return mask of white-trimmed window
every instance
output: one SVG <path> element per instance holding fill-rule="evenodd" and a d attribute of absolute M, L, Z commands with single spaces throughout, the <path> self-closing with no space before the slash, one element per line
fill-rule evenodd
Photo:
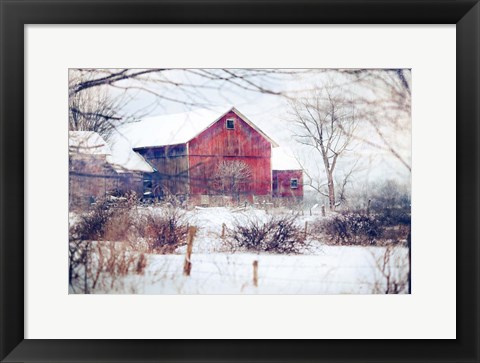
<path fill-rule="evenodd" d="M 235 127 L 235 119 L 231 118 L 232 119 L 226 119 L 226 129 L 231 130 L 233 130 Z"/>
<path fill-rule="evenodd" d="M 297 189 L 298 187 L 298 179 L 296 178 L 291 178 L 290 181 L 290 188 L 293 189 Z"/>

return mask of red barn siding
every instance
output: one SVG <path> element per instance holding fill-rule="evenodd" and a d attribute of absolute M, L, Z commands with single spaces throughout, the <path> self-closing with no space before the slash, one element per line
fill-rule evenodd
<path fill-rule="evenodd" d="M 190 194 L 196 195 L 203 194 L 219 194 L 213 184 L 218 164 L 225 160 L 238 160 L 246 163 L 250 167 L 252 174 L 251 181 L 242 185 L 240 192 L 244 195 L 270 195 L 272 190 L 271 165 L 271 143 L 233 112 L 229 112 L 213 125 L 193 139 L 188 144 L 189 173 L 190 183 Z M 235 119 L 235 126 L 233 130 L 226 129 L 226 120 L 231 118 Z"/>
<path fill-rule="evenodd" d="M 272 170 L 273 184 L 273 197 L 288 197 L 303 198 L 303 175 L 302 170 Z M 298 184 L 297 188 L 291 188 L 291 179 L 298 179 Z"/>

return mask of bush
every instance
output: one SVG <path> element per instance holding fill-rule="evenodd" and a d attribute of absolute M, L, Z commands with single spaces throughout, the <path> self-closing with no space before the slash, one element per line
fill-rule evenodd
<path fill-rule="evenodd" d="M 176 208 L 167 208 L 157 212 L 149 210 L 140 217 L 136 222 L 136 228 L 147 241 L 149 252 L 158 253 L 170 253 L 174 252 L 176 248 L 186 243 L 187 225 L 183 223 L 181 212 Z"/>
<path fill-rule="evenodd" d="M 253 218 L 246 221 L 237 221 L 234 226 L 232 231 L 229 232 L 229 238 L 231 239 L 233 246 L 253 251 L 264 252 L 287 253 L 300 253 L 306 246 L 304 231 L 295 225 L 295 216 L 286 216 L 276 217 L 272 216 L 268 221 L 263 222 L 258 219 Z"/>
<path fill-rule="evenodd" d="M 81 240 L 94 240 L 102 238 L 104 236 L 107 223 L 113 214 L 112 210 L 106 200 L 99 200 L 91 211 L 82 215 L 78 223 L 70 228 L 70 239 Z"/>
<path fill-rule="evenodd" d="M 410 225 L 411 221 L 411 205 L 410 194 L 407 187 L 400 185 L 395 181 L 389 180 L 378 186 L 371 196 L 371 206 L 370 211 L 376 215 L 382 225 L 385 226 Z"/>
<path fill-rule="evenodd" d="M 117 241 L 126 240 L 128 230 L 131 228 L 132 224 L 130 213 L 134 206 L 136 205 L 134 193 L 129 193 L 124 197 L 118 198 L 115 204 L 112 203 L 111 195 L 104 199 L 98 200 L 90 211 L 81 215 L 78 223 L 70 228 L 70 239 L 87 240 L 106 240 Z"/>
<path fill-rule="evenodd" d="M 143 275 L 147 266 L 147 257 L 142 253 L 137 253 L 131 250 L 125 243 L 111 242 L 70 241 L 69 248 L 69 285 L 72 292 L 77 293 L 77 292 L 86 293 L 112 291 L 121 283 L 121 277 L 134 274 Z"/>
<path fill-rule="evenodd" d="M 185 243 L 187 228 L 182 221 L 182 215 L 179 209 L 172 207 L 157 211 L 149 209 L 137 209 L 136 197 L 132 193 L 131 198 L 125 198 L 113 206 L 109 200 L 99 200 L 91 211 L 80 216 L 77 223 L 70 226 L 69 241 L 69 284 L 72 292 L 82 291 L 85 293 L 97 291 L 112 290 L 116 284 L 121 282 L 121 277 L 132 274 L 143 274 L 147 264 L 145 253 L 172 253 L 178 247 Z"/>
<path fill-rule="evenodd" d="M 372 293 L 376 294 L 380 293 L 387 294 L 394 294 L 409 293 L 409 260 L 404 248 L 399 249 L 397 246 L 390 245 L 385 248 L 383 253 L 379 254 L 372 253 L 375 280 L 372 287 Z"/>
<path fill-rule="evenodd" d="M 158 253 L 162 254 L 173 253 L 177 247 L 186 243 L 187 226 L 183 221 L 183 216 L 180 210 L 174 207 L 153 210 L 148 208 L 137 213 L 133 210 L 117 210 L 107 224 L 105 235 L 105 239 L 111 241 L 127 241 L 133 250 L 149 253 Z"/>
<path fill-rule="evenodd" d="M 371 201 L 371 209 L 376 212 L 386 209 L 390 208 L 397 209 L 409 209 L 411 204 L 410 197 L 410 193 L 406 185 L 402 185 L 393 180 L 387 180 L 381 184 L 374 186 L 370 197 Z"/>
<path fill-rule="evenodd" d="M 365 214 L 358 212 L 344 212 L 344 213 L 336 215 L 331 218 L 322 221 L 317 231 L 319 230 L 329 238 L 331 242 L 338 244 L 357 244 L 361 245 L 366 244 L 375 245 L 377 241 L 382 235 L 384 229 L 379 220 L 374 216 Z"/>
<path fill-rule="evenodd" d="M 135 221 L 133 217 L 130 209 L 117 208 L 111 213 L 110 217 L 106 223 L 104 233 L 103 239 L 107 241 L 128 241 L 136 237 L 135 228 Z"/>
<path fill-rule="evenodd" d="M 182 221 L 182 215 L 179 209 L 174 207 L 165 208 L 159 211 L 148 209 L 136 209 L 136 196 L 132 194 L 130 198 L 126 198 L 113 206 L 109 200 L 98 201 L 92 210 L 79 217 L 79 221 L 70 227 L 69 244 L 69 285 L 72 292 L 78 292 L 113 291 L 122 281 L 121 277 L 133 274 L 143 274 L 147 264 L 147 259 L 144 253 L 172 253 L 178 247 L 185 243 L 187 227 Z"/>
<path fill-rule="evenodd" d="M 171 206 L 156 210 L 148 209 L 137 209 L 133 199 L 125 199 L 122 205 L 112 206 L 109 201 L 100 201 L 93 210 L 81 216 L 79 222 L 70 228 L 70 241 L 85 241 L 96 240 L 129 242 L 131 249 L 141 252 L 156 253 L 172 253 L 178 247 L 185 243 L 187 228 L 183 221 L 181 209 Z"/>
<path fill-rule="evenodd" d="M 383 226 L 395 226 L 400 225 L 409 226 L 411 223 L 411 217 L 410 208 L 407 209 L 403 208 L 386 208 L 376 212 L 376 214 L 378 219 Z"/>

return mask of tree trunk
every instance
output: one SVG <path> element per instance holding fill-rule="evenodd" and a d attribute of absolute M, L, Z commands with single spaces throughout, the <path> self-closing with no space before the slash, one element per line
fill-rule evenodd
<path fill-rule="evenodd" d="M 332 173 L 328 173 L 328 187 L 329 207 L 331 211 L 334 211 L 335 209 L 335 195 L 334 184 L 333 175 Z"/>

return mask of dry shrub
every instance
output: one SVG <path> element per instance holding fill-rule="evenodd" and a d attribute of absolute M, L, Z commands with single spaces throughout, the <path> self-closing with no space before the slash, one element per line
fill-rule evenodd
<path fill-rule="evenodd" d="M 137 231 L 142 232 L 142 237 L 146 240 L 149 252 L 162 254 L 173 253 L 177 247 L 184 245 L 186 243 L 187 225 L 183 223 L 183 214 L 178 208 L 165 208 L 159 211 L 151 210 L 146 211 L 137 221 Z"/>
<path fill-rule="evenodd" d="M 68 256 L 69 258 L 69 286 L 71 286 L 75 293 L 75 286 L 79 285 L 81 281 L 82 274 L 85 274 L 85 267 L 88 260 L 89 241 L 80 240 L 76 240 L 71 238 L 69 242 Z"/>
<path fill-rule="evenodd" d="M 79 222 L 70 228 L 69 239 L 69 285 L 74 293 L 78 292 L 89 293 L 96 287 L 102 271 L 103 259 L 91 252 L 95 249 L 92 240 L 99 240 L 103 238 L 105 234 L 107 226 L 112 215 L 112 211 L 104 200 L 103 201 L 96 204 L 93 210 L 81 216 Z"/>
<path fill-rule="evenodd" d="M 89 218 L 97 218 L 93 220 L 101 221 L 101 228 L 99 228 L 95 238 L 92 236 L 87 236 L 91 238 L 83 238 L 86 239 L 99 239 L 107 241 L 128 241 L 134 232 L 135 220 L 136 203 L 128 199 L 117 201 L 115 206 L 112 206 L 110 201 L 103 203 L 101 208 L 96 208 Z"/>
<path fill-rule="evenodd" d="M 123 277 L 132 274 L 143 274 L 146 267 L 146 256 L 142 253 L 138 254 L 131 250 L 126 243 L 112 242 L 105 242 L 101 243 L 97 243 L 91 256 L 92 260 L 92 264 L 90 267 L 93 279 L 92 282 L 92 289 L 95 289 L 100 282 L 100 288 L 106 288 L 113 289 L 116 281 L 119 277 Z"/>
<path fill-rule="evenodd" d="M 143 276 L 146 267 L 147 265 L 147 260 L 144 253 L 141 253 L 137 262 L 136 263 L 135 272 L 138 274 L 142 274 Z"/>
<path fill-rule="evenodd" d="M 343 212 L 345 213 L 335 215 L 327 219 L 322 220 L 318 223 L 314 224 L 312 231 L 323 234 L 322 235 L 326 236 L 329 242 L 334 244 L 351 245 L 376 245 L 379 240 L 382 236 L 384 228 L 376 217 L 372 215 L 368 215 L 360 212 Z"/>
<path fill-rule="evenodd" d="M 382 214 L 373 213 L 368 214 L 360 210 L 354 211 L 346 211 L 318 221 L 312 224 L 311 232 L 330 244 L 339 245 L 375 245 L 380 246 L 392 243 L 405 243 L 410 230 L 410 224 L 405 224 L 401 223 L 394 225 L 384 219 Z"/>
<path fill-rule="evenodd" d="M 398 247 L 390 245 L 387 246 L 382 254 L 378 256 L 372 253 L 374 264 L 374 269 L 376 277 L 372 287 L 372 293 L 396 294 L 407 293 L 408 291 L 408 281 L 409 277 L 408 273 L 409 269 L 408 258 L 406 254 L 402 252 L 402 247 Z"/>
<path fill-rule="evenodd" d="M 104 236 L 107 223 L 112 216 L 113 212 L 106 200 L 99 200 L 91 211 L 80 216 L 80 219 L 78 223 L 70 228 L 70 239 L 81 240 L 94 240 L 102 238 Z"/>
<path fill-rule="evenodd" d="M 70 229 L 70 240 L 96 240 L 128 242 L 131 249 L 141 252 L 156 253 L 172 253 L 178 247 L 185 243 L 187 227 L 183 220 L 183 213 L 180 209 L 173 206 L 165 206 L 155 209 L 138 209 L 135 203 L 131 204 L 127 199 L 124 205 L 112 207 L 106 202 L 97 205 L 95 209 L 81 217 L 80 221 Z"/>
<path fill-rule="evenodd" d="M 132 228 L 134 224 L 130 215 L 130 210 L 126 209 L 116 209 L 111 215 L 105 226 L 105 231 L 103 239 L 107 241 L 127 241 L 129 238 L 129 234 L 132 233 Z"/>
<path fill-rule="evenodd" d="M 389 226 L 385 227 L 382 235 L 383 239 L 387 242 L 401 243 L 405 244 L 407 241 L 408 235 L 410 231 L 410 225 L 398 225 L 394 226 Z"/>
<path fill-rule="evenodd" d="M 397 225 L 410 226 L 411 224 L 411 217 L 410 208 L 386 208 L 380 211 L 374 213 L 382 225 L 387 226 L 399 226 Z"/>
<path fill-rule="evenodd" d="M 306 246 L 305 235 L 304 231 L 295 224 L 295 216 L 272 216 L 265 222 L 255 218 L 251 218 L 247 220 L 236 221 L 233 230 L 229 231 L 229 237 L 232 247 L 237 247 L 248 250 L 255 251 L 281 253 L 301 253 Z"/>
<path fill-rule="evenodd" d="M 111 291 L 115 289 L 120 278 L 129 275 L 138 274 L 143 275 L 147 264 L 147 260 L 145 255 L 131 250 L 127 243 L 116 242 L 70 241 L 70 260 L 69 283 L 74 293 L 80 292 L 87 293 L 102 291 Z"/>
<path fill-rule="evenodd" d="M 183 215 L 179 208 L 171 207 L 164 207 L 161 209 L 147 209 L 143 210 L 139 213 L 132 209 L 116 210 L 106 225 L 104 239 L 111 241 L 124 241 L 128 242 L 131 249 L 142 252 L 166 254 L 174 252 L 176 248 L 184 244 L 187 231 L 187 227 L 183 222 Z"/>
<path fill-rule="evenodd" d="M 187 228 L 183 223 L 182 213 L 179 209 L 171 206 L 158 210 L 147 209 L 139 210 L 133 198 L 126 198 L 123 204 L 114 207 L 107 201 L 98 202 L 93 210 L 81 216 L 78 222 L 70 227 L 69 250 L 69 284 L 73 293 L 80 292 L 87 293 L 99 291 L 114 291 L 119 288 L 120 278 L 128 275 L 143 274 L 148 263 L 145 253 L 172 253 L 178 247 L 185 243 Z"/>
<path fill-rule="evenodd" d="M 81 215 L 78 223 L 70 228 L 70 238 L 81 240 L 97 240 L 101 239 L 108 240 L 125 240 L 128 230 L 132 225 L 130 218 L 130 211 L 135 210 L 138 202 L 137 194 L 132 191 L 120 196 L 114 196 L 110 195 L 105 198 L 97 200 L 90 211 Z"/>

